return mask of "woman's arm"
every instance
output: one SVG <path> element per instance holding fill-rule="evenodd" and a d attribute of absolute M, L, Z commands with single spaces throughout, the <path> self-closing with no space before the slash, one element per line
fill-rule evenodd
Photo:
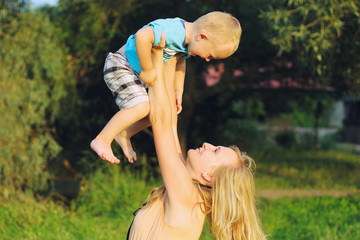
<path fill-rule="evenodd" d="M 153 63 L 157 78 L 153 86 L 149 88 L 150 110 L 150 115 L 149 115 L 152 126 L 156 150 L 162 176 L 166 189 L 169 207 L 167 211 L 172 209 L 177 211 L 185 206 L 189 206 L 194 204 L 194 202 L 198 201 L 196 191 L 191 178 L 183 162 L 178 154 L 172 128 L 172 108 L 166 88 L 163 69 L 162 50 L 153 49 Z M 174 57 L 166 64 L 176 64 L 176 58 Z M 162 36 L 162 41 L 166 40 Z"/>
<path fill-rule="evenodd" d="M 175 94 L 176 100 L 177 114 L 179 114 L 181 112 L 182 108 L 182 98 L 184 86 L 184 82 L 186 69 L 186 59 L 182 58 L 177 62 L 175 74 Z"/>

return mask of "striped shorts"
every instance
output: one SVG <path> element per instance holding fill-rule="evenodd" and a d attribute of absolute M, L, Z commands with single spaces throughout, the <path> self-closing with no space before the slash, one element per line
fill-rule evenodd
<path fill-rule="evenodd" d="M 143 102 L 149 102 L 147 91 L 147 87 L 145 83 L 140 80 L 139 76 L 133 69 L 130 64 L 127 60 L 126 57 L 119 52 L 109 53 L 106 59 L 104 67 L 104 79 L 106 84 L 112 93 L 115 99 L 116 103 L 120 109 L 125 108 L 129 108 Z"/>

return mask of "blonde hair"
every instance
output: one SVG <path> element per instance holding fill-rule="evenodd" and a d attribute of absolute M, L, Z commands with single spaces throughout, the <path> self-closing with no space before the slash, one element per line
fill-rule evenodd
<path fill-rule="evenodd" d="M 223 12 L 215 11 L 206 14 L 198 18 L 194 23 L 199 31 L 204 30 L 209 31 L 212 35 L 214 45 L 215 44 L 224 43 L 229 45 L 230 49 L 230 55 L 232 55 L 237 49 L 240 42 L 241 35 L 242 33 L 242 29 L 240 24 L 238 20 L 230 14 Z"/>
<path fill-rule="evenodd" d="M 266 237 L 262 230 L 260 221 L 257 213 L 255 197 L 255 187 L 252 168 L 255 164 L 254 160 L 244 153 L 239 150 L 236 146 L 230 146 L 238 155 L 239 163 L 237 167 L 229 166 L 221 166 L 216 169 L 213 175 L 213 185 L 210 187 L 203 186 L 198 180 L 192 180 L 197 187 L 204 202 L 199 203 L 202 210 L 205 214 L 210 216 L 212 231 L 216 239 L 223 240 L 265 240 Z M 150 206 L 165 193 L 165 186 L 161 186 L 150 191 L 146 204 L 143 208 L 146 208 Z"/>
<path fill-rule="evenodd" d="M 255 164 L 254 160 L 234 146 L 230 146 L 238 155 L 240 163 L 238 167 L 222 166 L 216 169 L 213 176 L 214 180 L 214 185 L 212 191 L 212 209 L 210 217 L 211 219 L 212 231 L 216 238 L 216 239 L 227 240 L 237 239 L 258 240 L 262 240 L 266 238 L 262 230 L 260 222 L 257 213 L 255 197 L 255 186 L 252 168 Z"/>

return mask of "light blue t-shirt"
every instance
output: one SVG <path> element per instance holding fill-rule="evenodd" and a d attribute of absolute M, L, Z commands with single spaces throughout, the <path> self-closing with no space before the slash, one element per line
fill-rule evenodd
<path fill-rule="evenodd" d="M 166 36 L 166 44 L 164 48 L 164 53 L 163 57 L 165 62 L 167 61 L 178 53 L 185 53 L 184 59 L 190 57 L 188 54 L 188 48 L 185 42 L 185 28 L 184 21 L 180 18 L 169 18 L 167 19 L 159 19 L 152 22 L 144 26 L 143 28 L 151 26 L 154 32 L 155 40 L 153 46 L 157 45 L 160 41 L 162 32 L 165 32 Z M 141 68 L 136 50 L 135 43 L 135 34 L 129 37 L 126 44 L 125 50 L 126 56 L 130 64 L 137 73 L 140 74 Z"/>

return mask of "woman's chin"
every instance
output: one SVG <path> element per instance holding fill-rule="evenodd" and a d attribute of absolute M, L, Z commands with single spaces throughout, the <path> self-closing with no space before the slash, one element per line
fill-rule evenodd
<path fill-rule="evenodd" d="M 197 152 L 197 149 L 189 149 L 187 152 L 187 156 L 191 155 Z"/>

